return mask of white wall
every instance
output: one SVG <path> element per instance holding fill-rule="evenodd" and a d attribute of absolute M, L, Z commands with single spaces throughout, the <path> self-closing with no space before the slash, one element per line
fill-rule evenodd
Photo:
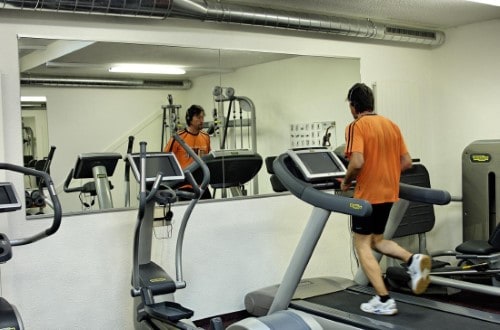
<path fill-rule="evenodd" d="M 5 161 L 21 163 L 22 157 L 16 34 L 72 39 L 77 38 L 238 49 L 244 49 L 313 55 L 361 58 L 361 78 L 365 83 L 377 83 L 378 111 L 395 119 L 406 133 L 412 156 L 421 158 L 430 169 L 434 186 L 449 189 L 454 193 L 460 192 L 460 174 L 459 155 L 466 144 L 475 139 L 494 137 L 496 130 L 498 99 L 494 97 L 500 80 L 495 77 L 499 47 L 496 39 L 500 26 L 499 20 L 449 31 L 447 44 L 435 50 L 329 40 L 329 36 L 229 25 L 176 21 L 155 21 L 71 15 L 48 22 L 42 18 L 63 16 L 0 11 L 0 59 L 0 70 L 2 74 L 2 121 L 4 136 L 2 147 Z M 29 329 L 130 328 L 130 300 L 128 293 L 133 212 L 65 217 L 61 231 L 52 238 L 15 250 L 14 259 L 2 267 L 2 294 L 18 305 Z M 204 203 L 193 213 L 193 223 L 188 233 L 185 276 L 190 285 L 176 297 L 197 311 L 196 318 L 241 309 L 242 293 L 277 281 L 300 229 L 301 219 L 309 212 L 308 207 L 289 196 L 250 200 Z M 328 230 L 327 251 L 319 255 L 318 266 L 310 268 L 308 276 L 332 272 L 341 276 L 350 276 L 350 253 L 345 219 L 339 219 L 338 229 L 334 223 Z M 445 228 L 439 227 L 428 242 L 429 246 L 441 245 L 452 246 L 460 240 L 460 207 L 450 206 L 451 211 L 441 212 L 439 222 L 454 224 Z M 46 220 L 25 222 L 23 211 L 7 215 L 9 237 L 17 237 L 44 225 Z M 267 265 L 256 271 L 244 266 L 247 262 L 256 266 L 259 260 Z M 22 189 L 22 179 L 13 177 L 13 181 Z M 208 271 L 208 262 L 220 266 Z M 272 264 L 275 257 L 280 264 Z"/>
<path fill-rule="evenodd" d="M 500 53 L 500 44 L 497 39 L 500 28 L 500 20 L 494 20 L 480 24 L 475 24 L 447 31 L 447 41 L 444 46 L 434 50 L 431 65 L 433 76 L 432 106 L 427 113 L 424 127 L 429 127 L 423 132 L 433 161 L 428 166 L 434 187 L 446 187 L 453 195 L 462 196 L 462 185 L 461 161 L 462 152 L 472 141 L 488 139 L 498 139 L 500 136 L 498 127 L 500 100 L 497 96 L 500 89 L 500 64 L 497 58 Z M 437 231 L 430 235 L 431 243 L 439 249 L 444 248 L 446 243 L 458 244 L 462 241 L 461 204 L 455 203 L 447 207 L 438 209 Z M 444 240 L 437 239 L 437 232 L 458 234 Z M 435 133 L 427 137 L 429 131 Z"/>
<path fill-rule="evenodd" d="M 132 329 L 132 299 L 130 295 L 132 236 L 136 214 L 135 210 L 81 216 L 65 217 L 60 230 L 51 238 L 15 249 L 15 258 L 2 268 L 2 294 L 20 309 L 27 329 Z M 184 256 L 184 278 L 187 282 L 187 288 L 176 293 L 176 300 L 194 310 L 197 319 L 244 309 L 243 298 L 247 292 L 279 282 L 286 268 L 293 244 L 297 241 L 312 208 L 304 203 L 297 203 L 294 197 L 287 195 L 258 199 L 235 200 L 222 204 L 218 202 L 201 203 L 194 211 L 185 237 Z M 351 244 L 345 215 L 335 215 L 327 227 L 315 254 L 308 267 L 307 276 L 323 276 L 334 273 L 339 276 L 351 277 L 357 265 L 349 252 Z M 174 238 L 163 240 L 154 240 L 153 258 L 173 275 L 175 274 L 173 256 L 176 235 L 184 206 L 174 207 Z M 36 232 L 49 224 L 47 220 L 16 224 L 10 229 L 20 233 Z M 159 228 L 158 236 L 165 231 Z M 292 208 L 288 207 L 292 203 L 298 204 Z M 240 212 L 245 209 L 253 212 Z"/>

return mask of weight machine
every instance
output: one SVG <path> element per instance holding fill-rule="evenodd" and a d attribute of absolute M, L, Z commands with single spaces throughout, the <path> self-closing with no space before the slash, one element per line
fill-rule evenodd
<path fill-rule="evenodd" d="M 244 184 L 253 179 L 253 194 L 258 193 L 258 180 L 256 176 L 262 165 L 262 158 L 257 152 L 256 112 L 254 104 L 250 98 L 236 95 L 234 88 L 217 86 L 213 90 L 214 107 L 213 114 L 213 135 L 219 139 L 220 150 L 214 151 L 203 159 L 209 163 L 211 172 L 218 175 L 212 175 L 210 184 L 215 189 L 222 188 L 222 198 L 227 196 L 225 188 L 230 188 L 233 196 L 239 196 L 247 194 Z M 239 179 L 238 175 L 245 176 Z M 228 104 L 226 113 L 225 105 Z"/>
<path fill-rule="evenodd" d="M 168 105 L 162 105 L 163 114 L 162 121 L 162 130 L 161 137 L 160 152 L 163 150 L 170 137 L 176 132 L 181 129 L 182 129 L 182 125 L 180 121 L 179 111 L 182 106 L 180 105 L 173 104 L 173 98 L 171 94 L 168 95 Z M 167 136 L 167 130 L 169 134 Z"/>

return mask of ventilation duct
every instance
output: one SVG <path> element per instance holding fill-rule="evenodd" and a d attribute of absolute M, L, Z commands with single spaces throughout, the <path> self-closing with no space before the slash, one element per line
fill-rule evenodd
<path fill-rule="evenodd" d="M 438 46 L 444 43 L 445 37 L 443 32 L 388 25 L 381 23 L 377 23 L 369 19 L 361 19 L 347 18 L 316 14 L 303 13 L 244 5 L 230 4 L 225 4 L 221 1 L 193 0 L 146 0 L 142 1 L 110 0 L 0 0 L 0 8 L 73 13 L 111 15 L 166 19 L 170 17 L 190 19 L 205 21 L 221 22 L 288 29 L 324 33 L 346 37 L 359 38 L 433 46 Z"/>
<path fill-rule="evenodd" d="M 192 88 L 192 82 L 189 80 L 134 80 L 105 79 L 63 78 L 31 77 L 21 77 L 21 87 L 77 87 L 100 88 L 106 87 L 111 88 L 118 88 L 157 89 L 180 90 L 186 90 Z"/>

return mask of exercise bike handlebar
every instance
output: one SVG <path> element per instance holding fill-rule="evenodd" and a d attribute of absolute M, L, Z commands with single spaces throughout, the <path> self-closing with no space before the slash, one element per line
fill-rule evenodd
<path fill-rule="evenodd" d="M 47 237 L 55 233 L 60 227 L 62 216 L 62 210 L 60 202 L 57 196 L 53 182 L 49 174 L 43 171 L 41 171 L 12 164 L 4 163 L 0 163 L 0 169 L 12 171 L 41 178 L 46 188 L 50 198 L 50 205 L 53 210 L 53 221 L 50 227 L 39 233 L 25 238 L 13 239 L 9 240 L 12 246 L 17 246 L 29 244 Z"/>
<path fill-rule="evenodd" d="M 63 190 L 68 193 L 74 192 L 78 192 L 83 190 L 84 188 L 80 186 L 80 187 L 69 188 L 73 175 L 74 171 L 74 169 L 72 168 L 69 173 L 65 181 L 63 186 Z"/>
<path fill-rule="evenodd" d="M 277 157 L 273 163 L 273 170 L 285 188 L 300 199 L 316 207 L 324 209 L 329 211 L 358 216 L 367 216 L 371 214 L 372 210 L 372 206 L 368 201 L 359 199 L 351 198 L 339 195 L 335 195 L 327 192 L 316 189 L 313 185 L 297 178 L 289 169 L 285 161 L 289 156 L 285 153 Z"/>

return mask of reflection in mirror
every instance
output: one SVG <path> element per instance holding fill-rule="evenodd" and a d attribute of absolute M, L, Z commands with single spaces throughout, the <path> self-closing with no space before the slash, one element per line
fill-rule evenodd
<path fill-rule="evenodd" d="M 62 193 L 65 180 L 77 162 L 79 155 L 89 153 L 111 153 L 126 154 L 130 137 L 134 137 L 133 151 L 137 153 L 139 141 L 148 141 L 148 151 L 161 151 L 173 130 L 185 128 L 185 113 L 191 104 L 200 104 L 205 110 L 205 128 L 211 135 L 212 154 L 205 157 L 207 163 L 213 162 L 212 176 L 221 182 L 212 182 L 211 190 L 215 198 L 272 193 L 273 189 L 264 165 L 258 161 L 277 154 L 290 147 L 321 145 L 328 132 L 332 148 L 343 141 L 343 128 L 351 119 L 345 103 L 345 93 L 353 83 L 360 80 L 359 60 L 246 51 L 236 51 L 105 42 L 20 38 L 19 47 L 22 95 L 43 95 L 47 97 L 48 144 L 58 147 L 51 166 L 51 174 L 61 197 L 64 213 L 99 209 L 96 197 L 91 194 Z M 115 170 L 109 178 L 114 208 L 137 206 L 137 186 L 132 176 L 128 186 L 124 160 L 119 160 Z M 108 72 L 113 63 L 140 63 L 180 65 L 188 72 L 181 76 Z M 72 187 L 83 187 L 89 179 L 73 179 Z M 131 197 L 127 205 L 127 193 Z M 238 180 L 246 181 L 243 186 Z"/>
<path fill-rule="evenodd" d="M 44 170 L 48 172 L 50 163 L 49 158 L 48 130 L 46 104 L 46 97 L 42 96 L 23 96 L 21 99 L 21 112 L 23 148 L 23 162 L 25 167 L 30 167 L 39 170 Z M 45 214 L 47 206 L 37 190 L 40 182 L 34 177 L 26 175 L 24 179 L 25 183 L 25 191 L 27 215 L 36 214 Z"/>
<path fill-rule="evenodd" d="M 293 148 L 327 146 L 333 150 L 344 141 L 344 127 L 353 119 L 345 102 L 348 89 L 356 82 L 360 80 L 360 60 L 351 58 L 336 58 L 313 56 L 283 56 L 272 61 L 263 62 L 257 65 L 242 67 L 232 72 L 221 73 L 221 85 L 234 87 L 235 95 L 244 95 L 251 98 L 255 104 L 257 133 L 256 150 L 265 160 L 270 159 L 289 148 Z M 270 182 L 270 175 L 265 166 L 258 174 L 259 194 L 271 193 L 275 190 Z M 220 59 L 223 64 L 237 60 L 239 51 L 221 50 Z M 244 52 L 256 58 L 262 56 L 262 52 Z"/>

